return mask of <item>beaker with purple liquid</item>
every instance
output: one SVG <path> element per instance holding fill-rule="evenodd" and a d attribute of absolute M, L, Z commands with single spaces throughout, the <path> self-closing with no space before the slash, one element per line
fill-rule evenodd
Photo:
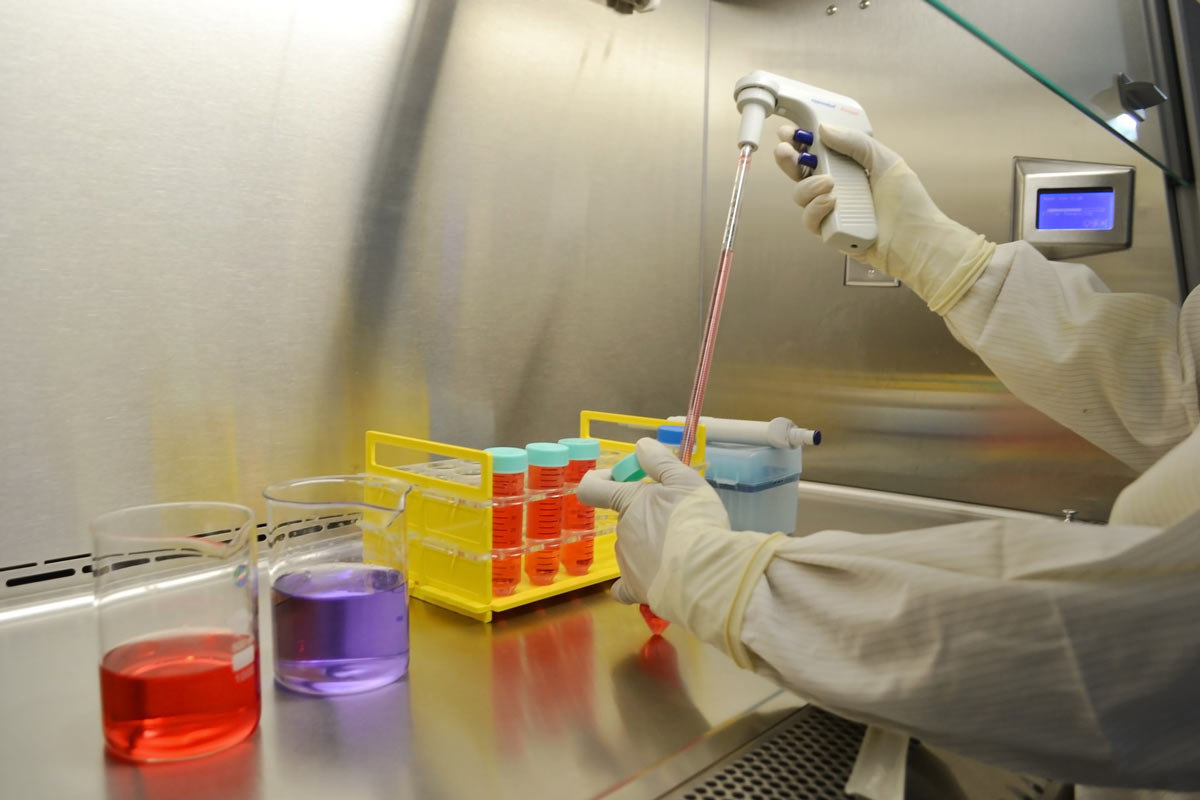
<path fill-rule="evenodd" d="M 275 674 L 276 681 L 288 689 L 308 694 L 331 695 L 366 691 L 395 682 L 406 674 L 409 660 L 405 508 L 409 484 L 385 477 L 359 475 L 306 478 L 278 484 L 266 488 Z"/>

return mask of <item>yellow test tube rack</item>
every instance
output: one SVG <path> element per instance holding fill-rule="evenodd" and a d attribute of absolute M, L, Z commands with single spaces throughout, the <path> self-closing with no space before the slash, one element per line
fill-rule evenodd
<path fill-rule="evenodd" d="M 597 508 L 594 527 L 588 531 L 566 531 L 559 540 L 526 540 L 520 548 L 497 551 L 492 547 L 492 513 L 498 499 L 492 497 L 492 455 L 482 450 L 377 431 L 366 432 L 366 461 L 368 473 L 396 478 L 413 485 L 406 506 L 408 537 L 408 580 L 412 596 L 482 621 L 491 621 L 493 614 L 619 577 L 615 551 L 616 514 Z M 493 597 L 491 569 L 495 558 L 525 555 L 545 547 L 560 547 L 584 537 L 594 537 L 594 561 L 585 575 L 568 575 L 563 568 L 549 585 L 533 585 L 524 574 L 513 594 Z M 634 450 L 634 442 L 593 436 L 593 424 L 606 423 L 653 436 L 660 425 L 676 424 L 666 419 L 584 410 L 580 415 L 579 437 L 600 439 L 601 451 L 598 467 L 607 467 Z M 699 426 L 693 462 L 703 466 L 706 440 L 704 426 Z M 531 490 L 522 498 L 501 498 L 499 503 L 528 502 L 552 495 Z M 573 495 L 576 487 L 568 485 L 560 494 Z"/>

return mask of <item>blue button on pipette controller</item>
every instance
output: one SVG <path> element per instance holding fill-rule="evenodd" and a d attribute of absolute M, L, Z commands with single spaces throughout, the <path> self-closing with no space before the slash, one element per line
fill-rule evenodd
<path fill-rule="evenodd" d="M 815 138 L 813 132 L 802 129 L 797 129 L 793 135 L 793 142 L 800 145 L 811 146 L 814 142 Z"/>

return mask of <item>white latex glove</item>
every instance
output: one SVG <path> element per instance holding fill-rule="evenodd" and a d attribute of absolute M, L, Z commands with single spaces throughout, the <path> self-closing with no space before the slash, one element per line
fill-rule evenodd
<path fill-rule="evenodd" d="M 701 475 L 682 463 L 670 450 L 654 439 L 642 438 L 635 448 L 641 468 L 657 483 L 618 483 L 611 480 L 611 470 L 594 470 L 585 475 L 578 489 L 578 499 L 587 505 L 611 508 L 619 513 L 616 553 L 622 577 L 613 587 L 613 597 L 624 603 L 647 602 L 658 616 L 684 626 L 700 638 L 732 654 L 741 663 L 749 663 L 739 638 L 741 621 L 752 590 L 784 535 L 732 531 L 723 504 Z"/>
<path fill-rule="evenodd" d="M 877 243 L 863 253 L 850 256 L 904 282 L 921 296 L 935 313 L 944 314 L 964 295 L 988 264 L 997 246 L 939 211 L 918 178 L 899 155 L 864 133 L 822 124 L 817 133 L 825 146 L 853 158 L 868 171 L 878 225 Z M 781 170 L 797 183 L 793 199 L 804 209 L 801 222 L 811 232 L 818 235 L 821 223 L 836 205 L 835 181 L 828 175 L 815 175 L 802 179 L 792 136 L 797 126 L 784 124 L 777 132 L 781 141 L 774 153 Z"/>
<path fill-rule="evenodd" d="M 585 475 L 578 488 L 578 498 L 584 504 L 614 509 L 619 515 L 616 553 L 622 576 L 612 587 L 613 597 L 624 604 L 646 603 L 650 587 L 660 566 L 664 539 L 672 512 L 685 498 L 694 493 L 709 495 L 724 516 L 724 509 L 714 491 L 696 471 L 685 465 L 663 444 L 653 439 L 643 438 L 637 443 L 636 452 L 639 465 L 656 484 L 637 482 L 618 483 L 611 480 L 611 470 L 594 470 Z M 728 518 L 725 514 L 724 526 L 729 529 Z"/>

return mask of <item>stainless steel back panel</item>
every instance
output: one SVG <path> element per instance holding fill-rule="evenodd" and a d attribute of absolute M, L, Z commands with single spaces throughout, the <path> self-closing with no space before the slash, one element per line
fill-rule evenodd
<path fill-rule="evenodd" d="M 627 16 L 586 0 L 403 0 L 349 4 L 327 0 L 163 4 L 149 0 L 0 2 L 0 386 L 0 505 L 6 513 L 4 565 L 88 550 L 86 520 L 121 505 L 184 499 L 230 500 L 262 507 L 258 492 L 273 480 L 361 469 L 363 430 L 373 427 L 483 446 L 573 435 L 581 407 L 643 413 L 685 401 L 696 326 L 707 2 L 674 0 L 654 14 Z"/>
<path fill-rule="evenodd" d="M 1176 294 L 1162 192 L 1151 167 L 918 0 L 884 0 L 826 15 L 824 2 L 670 0 L 652 14 L 622 15 L 593 0 L 416 0 L 347 4 L 326 0 L 165 4 L 142 0 L 12 0 L 0 3 L 0 482 L 6 565 L 87 552 L 86 520 L 116 506 L 179 499 L 231 500 L 261 507 L 257 493 L 272 480 L 361 468 L 361 431 L 371 426 L 483 446 L 567 435 L 583 406 L 662 415 L 683 410 L 735 156 L 732 81 L 752 68 L 766 68 L 854 96 L 867 107 L 881 139 L 905 153 L 948 213 L 998 239 L 1007 229 L 1012 154 L 1129 162 L 1140 170 L 1132 250 L 1091 260 L 1113 288 Z M 789 416 L 827 431 L 828 443 L 807 457 L 806 476 L 817 480 L 1046 511 L 1069 505 L 1100 518 L 1131 473 L 1009 396 L 906 290 L 843 288 L 841 260 L 801 232 L 783 180 L 762 153 L 753 168 L 707 412 L 728 416 Z"/>

